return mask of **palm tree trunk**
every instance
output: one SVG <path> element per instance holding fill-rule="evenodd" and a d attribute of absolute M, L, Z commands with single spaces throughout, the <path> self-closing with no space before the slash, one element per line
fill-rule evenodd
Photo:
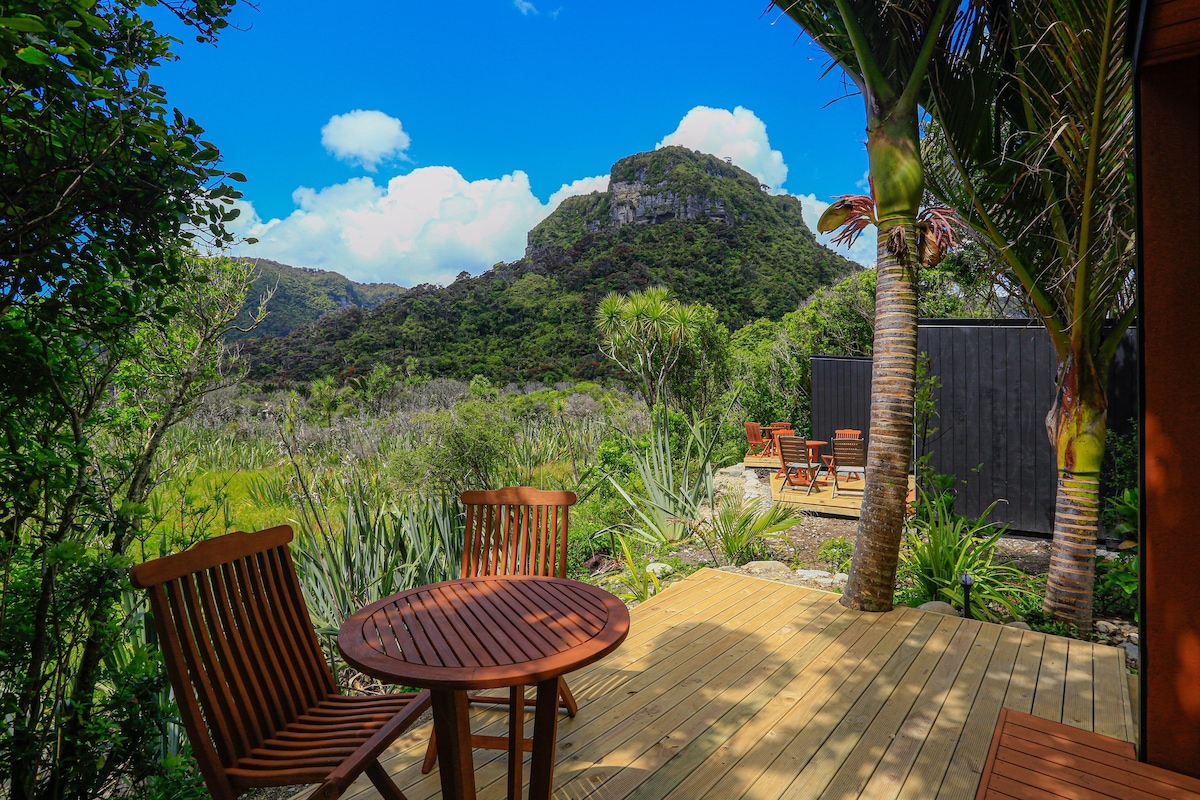
<path fill-rule="evenodd" d="M 876 308 L 870 419 L 865 490 L 850 574 L 841 603 L 850 608 L 868 611 L 889 611 L 892 607 L 908 489 L 909 468 L 912 454 L 917 336 L 917 309 L 914 219 L 892 218 L 891 223 L 881 218 L 878 230 Z M 903 230 L 908 252 L 896 255 L 888 244 L 893 229 Z"/>
<path fill-rule="evenodd" d="M 1099 476 L 1106 436 L 1106 396 L 1091 356 L 1072 353 L 1068 358 L 1055 402 L 1047 416 L 1048 433 L 1055 446 L 1058 475 L 1055 509 L 1053 548 L 1044 606 L 1044 613 L 1076 626 L 1083 636 L 1091 632 L 1097 534 L 1100 508 Z"/>

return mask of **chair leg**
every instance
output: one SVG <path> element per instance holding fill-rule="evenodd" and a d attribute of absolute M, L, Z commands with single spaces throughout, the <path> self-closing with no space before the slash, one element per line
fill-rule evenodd
<path fill-rule="evenodd" d="M 578 710 L 578 706 L 576 701 L 564 678 L 560 676 L 559 681 L 559 694 L 567 711 L 568 716 L 572 718 L 576 716 Z"/>
<path fill-rule="evenodd" d="M 423 775 L 430 772 L 437 760 L 436 737 L 436 731 L 431 730 L 431 734 L 421 771 Z"/>
<path fill-rule="evenodd" d="M 379 761 L 375 760 L 365 768 L 365 772 L 378 791 L 383 800 L 408 800 L 391 778 Z"/>

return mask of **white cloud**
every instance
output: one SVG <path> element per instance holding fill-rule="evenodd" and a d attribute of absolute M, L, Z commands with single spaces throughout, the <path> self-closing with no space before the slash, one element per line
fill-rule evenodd
<path fill-rule="evenodd" d="M 815 234 L 818 241 L 850 259 L 868 267 L 874 267 L 876 260 L 877 235 L 875 226 L 868 226 L 850 248 L 843 245 L 833 245 L 831 242 L 836 233 L 825 234 L 817 233 L 817 223 L 822 213 L 829 207 L 830 203 L 818 199 L 812 193 L 805 195 L 794 195 L 801 203 L 804 221 Z"/>
<path fill-rule="evenodd" d="M 603 175 L 579 179 L 564 185 L 549 197 L 549 207 L 556 208 L 567 197 L 577 195 L 585 195 L 597 191 L 607 191 L 610 180 L 610 175 Z"/>
<path fill-rule="evenodd" d="M 373 173 L 382 161 L 395 157 L 404 157 L 404 151 L 410 146 L 410 137 L 403 130 L 401 121 L 380 111 L 357 109 L 344 114 L 333 116 L 321 130 L 323 146 L 339 160 L 360 164 Z"/>
<path fill-rule="evenodd" d="M 301 186 L 292 195 L 297 208 L 285 218 L 263 221 L 249 202 L 240 202 L 242 214 L 231 227 L 241 236 L 257 238 L 259 243 L 238 248 L 240 254 L 263 257 L 294 265 L 334 270 L 360 281 L 387 281 L 409 286 L 427 282 L 448 283 L 462 270 L 477 273 L 499 261 L 511 261 L 523 256 L 528 231 L 551 213 L 566 196 L 607 188 L 607 176 L 580 179 L 562 187 L 544 204 L 532 192 L 527 175 L 520 170 L 496 179 L 469 181 L 449 166 L 419 168 L 380 185 L 366 176 L 318 190 Z"/>
<path fill-rule="evenodd" d="M 523 15 L 528 16 L 532 14 L 535 15 L 539 13 L 538 10 L 530 0 L 514 0 L 514 5 Z"/>
<path fill-rule="evenodd" d="M 696 106 L 684 116 L 676 130 L 657 144 L 656 148 L 672 145 L 680 145 L 724 158 L 729 157 L 734 164 L 751 173 L 763 183 L 769 185 L 774 193 L 780 193 L 789 171 L 781 152 L 770 147 L 765 124 L 754 112 L 739 105 L 732 112 L 722 109 Z"/>

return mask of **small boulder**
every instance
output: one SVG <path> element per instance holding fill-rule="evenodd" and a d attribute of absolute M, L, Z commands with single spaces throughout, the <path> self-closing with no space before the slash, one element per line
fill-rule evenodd
<path fill-rule="evenodd" d="M 674 573 L 674 569 L 669 564 L 658 562 L 647 564 L 646 571 L 652 574 L 656 577 L 660 579 L 670 575 Z"/>
<path fill-rule="evenodd" d="M 1127 658 L 1136 663 L 1139 659 L 1139 646 L 1130 642 L 1126 642 L 1122 646 L 1126 653 Z"/>
<path fill-rule="evenodd" d="M 792 571 L 785 564 L 772 560 L 767 561 L 755 561 L 747 563 L 744 567 L 747 571 L 753 574 L 762 574 L 766 575 L 777 574 L 787 574 Z"/>
<path fill-rule="evenodd" d="M 828 578 L 833 576 L 829 571 L 811 569 L 798 569 L 794 572 L 799 579 L 811 580 L 819 578 Z"/>
<path fill-rule="evenodd" d="M 931 601 L 918 606 L 918 610 L 950 616 L 961 616 L 960 612 L 955 607 L 948 603 L 941 601 Z"/>
<path fill-rule="evenodd" d="M 1118 630 L 1118 626 L 1103 620 L 1095 622 L 1094 627 L 1096 631 L 1102 634 L 1110 634 L 1115 632 Z"/>
<path fill-rule="evenodd" d="M 1032 630 L 1030 626 L 1026 622 L 1022 621 L 1013 621 L 1005 624 L 1005 627 L 1008 627 L 1021 630 Z"/>

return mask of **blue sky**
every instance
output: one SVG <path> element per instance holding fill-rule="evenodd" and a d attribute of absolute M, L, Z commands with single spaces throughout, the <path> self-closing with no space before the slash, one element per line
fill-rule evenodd
<path fill-rule="evenodd" d="M 449 5 L 401 0 L 334 5 L 303 0 L 259 0 L 257 8 L 239 7 L 216 47 L 185 41 L 178 49 L 180 59 L 155 73 L 172 103 L 199 122 L 222 151 L 226 167 L 248 176 L 239 231 L 261 240 L 238 251 L 298 265 L 336 270 L 358 280 L 445 283 L 463 269 L 475 273 L 522 256 L 526 232 L 568 195 L 602 188 L 615 160 L 666 143 L 727 155 L 774 188 L 803 198 L 812 224 L 832 195 L 863 191 L 866 162 L 862 100 L 846 95 L 838 68 L 824 74 L 829 59 L 776 9 L 763 14 L 764 0 L 670 4 L 568 0 L 480 0 Z M 866 264 L 873 261 L 874 236 L 867 235 L 852 253 Z"/>

